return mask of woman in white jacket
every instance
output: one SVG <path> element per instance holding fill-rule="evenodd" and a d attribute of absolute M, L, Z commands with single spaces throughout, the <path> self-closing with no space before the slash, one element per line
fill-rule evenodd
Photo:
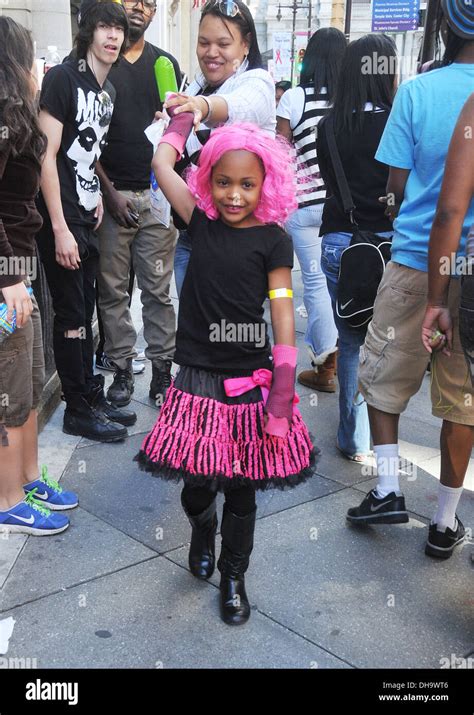
<path fill-rule="evenodd" d="M 200 21 L 197 45 L 197 55 L 200 71 L 185 93 L 167 103 L 180 105 L 179 111 L 191 111 L 195 113 L 195 126 L 197 131 L 188 138 L 185 158 L 177 168 L 181 174 L 186 165 L 196 160 L 198 154 L 214 127 L 233 122 L 252 122 L 274 136 L 276 124 L 274 83 L 270 74 L 263 69 L 253 18 L 246 4 L 240 0 L 209 0 L 203 8 Z M 179 295 L 186 272 L 191 248 L 186 232 L 182 230 L 177 244 L 175 258 L 175 278 Z M 176 221 L 177 228 L 185 228 Z"/>

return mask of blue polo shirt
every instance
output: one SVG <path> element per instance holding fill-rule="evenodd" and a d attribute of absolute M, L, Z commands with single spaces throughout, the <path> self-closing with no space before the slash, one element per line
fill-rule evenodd
<path fill-rule="evenodd" d="M 376 155 L 377 160 L 393 167 L 410 170 L 400 211 L 394 223 L 394 233 L 392 247 L 392 260 L 412 268 L 427 272 L 429 238 L 441 187 L 447 153 L 453 131 L 463 106 L 474 89 L 474 64 L 454 63 L 445 67 L 411 78 L 400 85 Z M 464 256 L 466 238 L 470 227 L 474 221 L 474 198 L 465 219 L 459 253 Z"/>

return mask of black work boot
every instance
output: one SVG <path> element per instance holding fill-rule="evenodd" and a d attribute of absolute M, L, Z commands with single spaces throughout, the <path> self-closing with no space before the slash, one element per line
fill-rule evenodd
<path fill-rule="evenodd" d="M 113 381 L 107 392 L 107 400 L 115 406 L 122 407 L 129 404 L 134 390 L 134 378 L 132 368 L 132 361 L 130 358 L 127 362 L 127 367 L 123 369 L 118 368 L 114 373 Z"/>
<path fill-rule="evenodd" d="M 171 370 L 172 360 L 160 360 L 152 364 L 152 379 L 150 385 L 149 397 L 159 406 L 163 405 L 167 391 L 170 386 L 172 381 Z"/>
<path fill-rule="evenodd" d="M 128 435 L 127 428 L 120 424 L 111 421 L 100 411 L 91 405 L 83 395 L 77 394 L 75 395 L 69 395 L 65 398 L 66 404 L 66 408 L 63 421 L 63 432 L 102 442 L 112 442 L 125 439 Z"/>
<path fill-rule="evenodd" d="M 256 516 L 256 510 L 243 517 L 233 514 L 224 503 L 223 517 L 221 525 L 222 547 L 218 563 L 218 568 L 221 573 L 220 590 L 220 596 L 221 616 L 224 622 L 229 625 L 244 625 L 250 617 L 250 606 L 245 589 L 245 580 L 244 575 L 248 568 L 250 556 L 253 548 L 253 540 Z"/>
<path fill-rule="evenodd" d="M 104 390 L 105 379 L 103 375 L 95 375 L 87 399 L 90 404 L 105 415 L 109 420 L 127 426 L 134 425 L 137 419 L 136 413 L 132 411 L 120 409 L 108 402 L 105 397 Z"/>
<path fill-rule="evenodd" d="M 189 555 L 189 566 L 192 573 L 195 577 L 203 580 L 208 579 L 212 576 L 215 566 L 215 539 L 218 522 L 216 512 L 216 502 L 215 497 L 212 502 L 204 511 L 197 515 L 190 515 L 184 499 L 183 494 L 181 494 L 181 502 L 184 510 L 192 526 L 192 534 Z"/>

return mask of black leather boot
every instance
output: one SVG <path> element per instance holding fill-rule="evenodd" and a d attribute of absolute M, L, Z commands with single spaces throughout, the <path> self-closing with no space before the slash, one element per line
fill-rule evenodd
<path fill-rule="evenodd" d="M 90 405 L 84 396 L 78 394 L 65 397 L 66 405 L 63 421 L 63 431 L 68 434 L 76 435 L 102 442 L 112 442 L 125 439 L 128 435 L 127 428 L 120 424 L 110 421 L 102 412 Z"/>
<path fill-rule="evenodd" d="M 134 378 L 132 368 L 132 361 L 131 359 L 127 361 L 127 367 L 124 369 L 117 368 L 114 374 L 113 381 L 107 392 L 107 400 L 116 406 L 121 407 L 125 406 L 129 404 L 134 390 Z"/>
<path fill-rule="evenodd" d="M 218 568 L 221 573 L 220 590 L 220 596 L 221 616 L 224 622 L 229 625 L 244 625 L 250 617 L 250 606 L 245 589 L 245 579 L 244 575 L 248 567 L 250 557 L 253 547 L 253 540 L 256 516 L 256 509 L 245 517 L 238 516 L 230 511 L 225 503 L 221 526 L 222 546 L 221 552 L 218 562 Z"/>
<path fill-rule="evenodd" d="M 184 500 L 183 494 L 181 494 L 181 500 L 183 508 L 192 526 L 192 534 L 189 555 L 189 566 L 192 573 L 195 577 L 204 580 L 208 579 L 212 576 L 215 566 L 215 540 L 218 522 L 216 511 L 216 502 L 215 497 L 212 502 L 204 511 L 197 515 L 191 515 Z"/>
<path fill-rule="evenodd" d="M 104 390 L 105 379 L 103 375 L 95 375 L 87 399 L 90 404 L 105 415 L 109 420 L 127 426 L 134 425 L 137 419 L 136 413 L 132 411 L 120 409 L 108 402 L 105 397 Z"/>
<path fill-rule="evenodd" d="M 172 381 L 171 370 L 172 360 L 161 360 L 152 364 L 152 379 L 150 384 L 149 397 L 159 406 L 163 405 L 167 391 L 170 386 Z"/>

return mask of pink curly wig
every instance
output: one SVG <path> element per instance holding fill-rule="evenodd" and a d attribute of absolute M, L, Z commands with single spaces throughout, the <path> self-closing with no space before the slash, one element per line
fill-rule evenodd
<path fill-rule="evenodd" d="M 190 168 L 186 178 L 188 185 L 196 200 L 198 207 L 211 219 L 217 219 L 219 215 L 213 203 L 211 189 L 211 179 L 213 167 L 227 151 L 246 150 L 255 154 L 262 162 L 265 174 L 258 207 L 254 216 L 263 223 L 274 223 L 283 224 L 289 215 L 297 208 L 295 171 L 291 145 L 281 137 L 273 138 L 255 125 L 249 124 L 237 123 L 219 128 L 215 130 L 201 152 L 198 166 Z"/>

